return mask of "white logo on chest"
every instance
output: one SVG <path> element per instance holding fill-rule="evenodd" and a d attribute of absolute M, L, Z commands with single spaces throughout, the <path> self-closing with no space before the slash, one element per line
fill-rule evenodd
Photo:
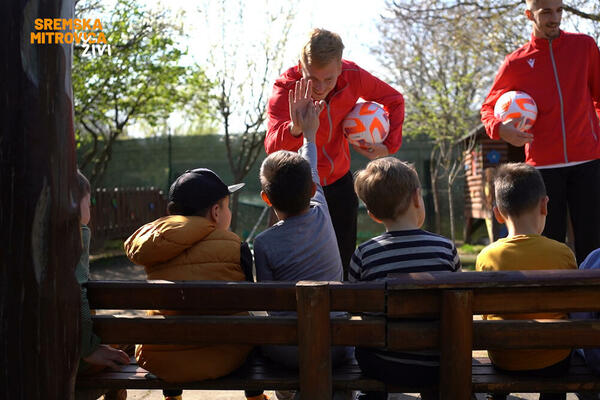
<path fill-rule="evenodd" d="M 527 60 L 528 63 L 531 68 L 533 68 L 535 63 L 535 59 L 531 58 Z"/>

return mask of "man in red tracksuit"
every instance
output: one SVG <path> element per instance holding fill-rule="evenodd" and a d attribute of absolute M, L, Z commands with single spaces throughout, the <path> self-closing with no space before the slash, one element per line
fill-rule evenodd
<path fill-rule="evenodd" d="M 492 87 L 481 109 L 481 116 L 488 135 L 493 139 L 502 139 L 516 146 L 525 146 L 526 162 L 539 169 L 544 179 L 549 199 L 547 220 L 543 235 L 559 241 L 565 241 L 568 208 L 573 225 L 577 262 L 581 263 L 590 252 L 600 246 L 600 52 L 593 38 L 586 35 L 564 32 L 559 29 L 563 8 L 562 0 L 527 0 L 526 17 L 533 22 L 533 33 L 530 41 L 506 57 L 496 77 Z M 505 125 L 494 117 L 493 108 L 498 98 L 504 93 L 513 90 L 521 90 L 531 95 L 538 107 L 537 120 L 530 132 L 520 132 L 511 125 Z"/>
<path fill-rule="evenodd" d="M 342 122 L 359 98 L 381 104 L 388 113 L 390 120 L 390 131 L 383 144 L 374 144 L 365 149 L 354 147 L 356 151 L 370 159 L 386 156 L 395 153 L 401 145 L 404 114 L 404 100 L 402 94 L 350 61 L 342 60 L 343 43 L 337 34 L 321 29 L 314 29 L 303 49 L 298 65 L 287 70 L 276 80 L 268 106 L 268 126 L 265 142 L 265 147 L 267 154 L 280 150 L 298 151 L 303 142 L 303 136 L 295 120 L 296 110 L 291 108 L 288 96 L 303 76 L 312 82 L 312 100 L 325 102 L 324 110 L 320 115 L 320 123 L 316 139 L 318 158 L 318 171 L 327 201 L 337 239 L 345 275 L 352 255 L 356 246 L 356 225 L 358 200 L 353 188 L 353 182 L 350 167 L 350 156 L 348 144 L 342 132 Z"/>

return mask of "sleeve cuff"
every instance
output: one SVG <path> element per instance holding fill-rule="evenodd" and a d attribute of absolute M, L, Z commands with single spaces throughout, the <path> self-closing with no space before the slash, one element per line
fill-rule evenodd
<path fill-rule="evenodd" d="M 499 133 L 499 129 L 501 124 L 501 121 L 497 120 L 494 120 L 491 125 L 490 130 L 489 129 L 491 139 L 496 140 L 500 140 L 501 138 Z"/>

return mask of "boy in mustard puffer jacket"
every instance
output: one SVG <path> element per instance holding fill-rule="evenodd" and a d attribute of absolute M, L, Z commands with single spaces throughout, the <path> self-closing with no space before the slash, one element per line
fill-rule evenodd
<path fill-rule="evenodd" d="M 139 228 L 125 243 L 126 254 L 132 262 L 144 266 L 149 280 L 184 280 L 243 281 L 251 277 L 251 260 L 249 268 L 242 268 L 242 259 L 248 259 L 248 247 L 242 247 L 240 238 L 230 230 L 231 212 L 229 208 L 230 194 L 241 188 L 244 184 L 228 186 L 210 169 L 199 168 L 186 171 L 173 183 L 169 191 L 168 216 L 160 218 Z M 251 349 L 249 345 L 218 345 L 192 346 L 139 344 L 136 349 L 138 364 L 165 381 L 172 382 L 187 382 L 218 378 L 228 374 L 242 365 Z M 163 392 L 166 399 L 181 399 L 181 390 Z M 177 315 L 175 311 L 158 310 L 149 312 L 155 315 Z M 265 399 L 260 394 L 256 399 Z"/>

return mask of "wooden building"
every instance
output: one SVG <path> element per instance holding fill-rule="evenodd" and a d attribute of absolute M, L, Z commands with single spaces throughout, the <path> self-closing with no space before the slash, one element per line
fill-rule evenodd
<path fill-rule="evenodd" d="M 491 242 L 498 238 L 500 227 L 493 215 L 494 194 L 493 179 L 495 169 L 499 164 L 509 162 L 523 162 L 525 158 L 523 148 L 513 146 L 501 140 L 492 140 L 486 135 L 484 126 L 480 125 L 461 139 L 465 144 L 464 157 L 465 181 L 465 198 L 464 213 L 465 217 L 464 232 L 465 243 L 470 243 L 471 235 L 477 225 L 485 221 L 489 237 Z"/>

